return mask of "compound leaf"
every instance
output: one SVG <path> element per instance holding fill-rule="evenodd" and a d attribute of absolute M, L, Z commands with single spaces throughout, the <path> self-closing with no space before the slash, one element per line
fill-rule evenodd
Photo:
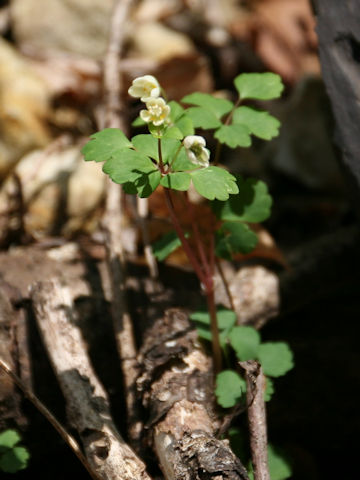
<path fill-rule="evenodd" d="M 225 144 L 232 148 L 241 147 L 249 147 L 251 144 L 251 139 L 249 130 L 246 126 L 237 124 L 231 125 L 223 125 L 215 132 L 214 136 L 218 139 L 220 143 Z"/>
<path fill-rule="evenodd" d="M 273 445 L 269 444 L 268 447 L 268 461 L 271 480 L 285 480 L 292 476 L 292 469 L 290 463 L 287 459 L 285 454 L 279 449 L 274 447 Z"/>
<path fill-rule="evenodd" d="M 195 92 L 184 97 L 181 101 L 184 103 L 201 107 L 204 107 L 209 110 L 219 119 L 225 114 L 230 112 L 233 108 L 234 104 L 230 101 L 225 99 L 217 98 L 209 94 L 199 92 Z"/>
<path fill-rule="evenodd" d="M 162 186 L 176 190 L 184 191 L 188 190 L 189 187 L 191 182 L 191 177 L 189 173 L 183 172 L 176 172 L 168 174 L 162 178 L 160 182 Z"/>
<path fill-rule="evenodd" d="M 15 447 L 0 455 L 0 469 L 8 473 L 14 473 L 25 468 L 26 468 L 30 455 L 27 449 L 23 447 Z"/>
<path fill-rule="evenodd" d="M 195 131 L 194 127 L 193 122 L 190 117 L 185 114 L 184 114 L 177 120 L 175 124 L 178 129 L 182 132 L 184 137 L 190 135 L 194 135 Z"/>
<path fill-rule="evenodd" d="M 220 336 L 220 342 L 223 348 L 224 348 L 226 341 L 229 332 L 235 324 L 237 319 L 236 313 L 234 311 L 227 309 L 223 307 L 217 307 L 217 322 L 219 330 Z M 199 337 L 211 341 L 210 320 L 210 316 L 206 308 L 205 310 L 200 310 L 191 314 L 190 319 L 194 321 L 196 326 Z"/>
<path fill-rule="evenodd" d="M 280 97 L 284 87 L 280 76 L 270 72 L 265 73 L 247 73 L 237 76 L 234 81 L 235 86 L 242 100 L 247 99 L 268 100 Z"/>
<path fill-rule="evenodd" d="M 8 429 L 1 433 L 0 434 L 0 447 L 11 448 L 15 446 L 21 439 L 21 438 L 17 431 L 10 429 Z"/>
<path fill-rule="evenodd" d="M 107 128 L 90 136 L 91 140 L 83 147 L 81 151 L 85 158 L 85 161 L 91 161 L 102 162 L 107 160 L 117 151 L 131 147 L 131 143 L 120 129 L 113 128 Z"/>
<path fill-rule="evenodd" d="M 181 149 L 176 158 L 172 164 L 172 170 L 175 171 L 186 171 L 193 170 L 198 167 L 191 163 L 188 157 L 184 148 L 182 149 Z"/>
<path fill-rule="evenodd" d="M 150 134 L 140 134 L 132 137 L 131 141 L 136 150 L 137 151 L 158 161 L 158 143 L 157 139 Z"/>
<path fill-rule="evenodd" d="M 262 111 L 246 106 L 241 106 L 234 110 L 232 123 L 244 125 L 253 135 L 265 140 L 269 140 L 278 135 L 279 133 L 280 122 L 266 111 Z"/>
<path fill-rule="evenodd" d="M 216 380 L 216 388 L 215 393 L 218 403 L 224 408 L 228 408 L 232 407 L 238 403 L 246 391 L 246 384 L 245 380 L 238 375 L 235 371 L 229 370 L 225 370 L 217 375 Z"/>
<path fill-rule="evenodd" d="M 164 260 L 174 251 L 181 246 L 181 242 L 179 238 L 175 232 L 169 232 L 169 233 L 160 238 L 159 240 L 152 244 L 153 252 L 155 257 L 160 261 Z"/>
<path fill-rule="evenodd" d="M 178 139 L 180 140 L 184 138 L 184 135 L 182 131 L 176 126 L 172 126 L 168 128 L 167 128 L 163 136 L 163 139 L 170 138 L 174 139 Z"/>
<path fill-rule="evenodd" d="M 204 197 L 210 200 L 218 199 L 223 201 L 228 199 L 230 194 L 234 194 L 238 193 L 238 188 L 236 184 L 236 178 L 226 170 L 222 168 L 214 166 L 195 170 L 190 172 L 194 186 L 198 193 Z"/>
<path fill-rule="evenodd" d="M 221 123 L 216 116 L 212 111 L 206 108 L 202 107 L 191 107 L 186 110 L 187 117 L 188 115 L 192 121 L 195 128 L 210 129 L 214 129 L 220 127 Z"/>
<path fill-rule="evenodd" d="M 230 196 L 228 200 L 224 202 L 220 202 L 216 201 L 212 203 L 212 207 L 217 217 L 223 220 L 234 221 L 242 221 L 252 223 L 262 222 L 269 217 L 272 203 L 272 199 L 268 192 L 267 185 L 262 181 L 249 178 L 245 180 L 239 175 L 235 175 L 237 184 L 239 191 L 238 195 Z"/>
<path fill-rule="evenodd" d="M 235 351 L 237 356 L 240 361 L 244 361 L 253 359 L 257 358 L 257 355 L 260 343 L 260 336 L 258 332 L 253 327 L 245 326 L 236 326 L 229 332 L 229 339 L 231 345 Z"/>
<path fill-rule="evenodd" d="M 258 358 L 262 366 L 265 375 L 268 375 L 274 377 L 278 377 L 286 374 L 289 370 L 293 368 L 294 364 L 293 359 L 293 354 L 289 347 L 287 343 L 281 342 L 267 342 L 261 344 L 259 348 L 258 354 Z"/>
<path fill-rule="evenodd" d="M 217 257 L 231 261 L 234 254 L 241 253 L 246 254 L 252 251 L 255 247 L 258 241 L 257 236 L 246 224 L 235 222 L 225 222 L 217 233 L 216 238 L 216 242 L 215 253 Z"/>

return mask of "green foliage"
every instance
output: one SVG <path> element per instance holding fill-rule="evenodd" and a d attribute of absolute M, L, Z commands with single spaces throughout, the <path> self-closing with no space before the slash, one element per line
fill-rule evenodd
<path fill-rule="evenodd" d="M 217 308 L 217 322 L 220 335 L 220 343 L 224 349 L 226 345 L 226 340 L 230 331 L 234 326 L 236 322 L 236 314 L 231 310 L 222 307 Z M 204 309 L 195 312 L 190 315 L 190 319 L 195 323 L 199 337 L 209 341 L 211 340 L 210 321 L 210 316 L 208 310 Z"/>
<path fill-rule="evenodd" d="M 271 480 L 285 480 L 292 476 L 292 469 L 289 461 L 285 453 L 279 449 L 270 444 L 268 446 L 268 461 Z"/>
<path fill-rule="evenodd" d="M 189 116 L 192 121 L 195 128 L 209 129 L 213 129 L 217 128 L 221 126 L 221 122 L 213 112 L 203 107 L 191 107 L 187 109 L 187 116 Z"/>
<path fill-rule="evenodd" d="M 240 106 L 234 110 L 232 121 L 234 125 L 244 126 L 248 132 L 264 140 L 269 140 L 278 135 L 279 133 L 280 122 L 266 111 L 262 111 L 246 106 Z"/>
<path fill-rule="evenodd" d="M 216 233 L 215 253 L 217 257 L 231 261 L 233 256 L 239 253 L 247 254 L 253 250 L 256 245 L 258 240 L 257 236 L 246 224 L 238 222 L 225 222 Z"/>
<path fill-rule="evenodd" d="M 174 232 L 170 232 L 162 237 L 157 241 L 152 244 L 153 252 L 155 257 L 160 261 L 164 260 L 174 251 L 181 246 L 181 242 L 176 233 Z"/>
<path fill-rule="evenodd" d="M 236 314 L 230 310 L 222 308 L 217 311 L 218 326 L 220 334 L 220 344 L 225 353 L 229 343 L 234 351 L 239 361 L 256 360 L 262 364 L 263 371 L 266 376 L 266 386 L 264 394 L 264 399 L 266 402 L 270 400 L 274 392 L 274 385 L 271 377 L 277 377 L 284 374 L 293 367 L 293 355 L 288 345 L 282 342 L 268 343 L 261 343 L 261 338 L 259 332 L 252 327 L 248 326 L 236 326 Z M 228 373 L 217 384 L 216 396 L 219 404 L 224 408 L 234 407 L 246 390 L 246 384 L 244 380 L 241 386 L 241 394 L 238 380 L 231 382 L 230 378 L 240 377 L 237 372 L 230 370 L 225 370 L 228 372 L 234 372 L 232 376 Z M 205 311 L 199 311 L 192 314 L 190 317 L 195 322 L 198 332 L 200 338 L 211 341 L 210 319 L 209 314 Z"/>
<path fill-rule="evenodd" d="M 235 371 L 231 370 L 224 370 L 217 375 L 216 380 L 216 386 L 215 393 L 218 403 L 224 408 L 228 408 L 233 406 L 238 403 L 246 391 L 246 383 L 244 379 L 238 375 Z"/>
<path fill-rule="evenodd" d="M 242 74 L 235 78 L 234 83 L 241 99 L 242 100 L 248 99 L 265 100 L 274 99 L 280 97 L 284 87 L 280 76 L 276 74 L 268 72 L 269 73 L 248 73 Z"/>
<path fill-rule="evenodd" d="M 162 178 L 160 182 L 164 187 L 182 191 L 187 191 L 190 185 L 191 179 L 191 177 L 189 173 L 183 172 L 175 172 L 167 175 Z"/>
<path fill-rule="evenodd" d="M 231 111 L 235 107 L 231 101 L 225 99 L 217 98 L 209 94 L 196 92 L 183 97 L 182 101 L 183 103 L 197 106 L 202 107 L 207 110 L 211 112 L 220 120 L 223 116 Z"/>
<path fill-rule="evenodd" d="M 82 152 L 86 161 L 102 162 L 108 160 L 115 154 L 124 149 L 131 147 L 131 144 L 122 131 L 114 128 L 107 128 L 91 136 L 91 140 L 83 147 Z"/>
<path fill-rule="evenodd" d="M 269 375 L 273 377 L 278 377 L 283 375 L 287 373 L 294 366 L 293 359 L 293 355 L 287 343 L 281 342 L 268 342 L 260 345 L 258 354 L 258 358 L 263 368 L 265 375 Z"/>
<path fill-rule="evenodd" d="M 239 192 L 236 182 L 236 178 L 225 169 L 214 166 L 209 166 L 211 167 L 194 170 L 191 174 L 193 184 L 198 193 L 209 200 L 217 199 L 223 201 L 228 199 L 230 194 L 235 194 Z"/>
<path fill-rule="evenodd" d="M 7 473 L 14 473 L 25 468 L 26 468 L 30 455 L 26 448 L 18 445 L 21 439 L 20 435 L 14 430 L 6 430 L 0 434 L 0 470 L 1 470 Z"/>
<path fill-rule="evenodd" d="M 251 144 L 250 130 L 244 125 L 240 124 L 235 124 L 231 125 L 223 125 L 215 132 L 214 137 L 218 139 L 220 143 L 225 144 L 231 148 L 242 147 L 249 147 Z"/>
<path fill-rule="evenodd" d="M 247 326 L 235 326 L 231 331 L 228 337 L 231 345 L 240 361 L 244 361 L 256 358 L 257 356 L 261 340 L 258 331 L 251 327 Z"/>
<path fill-rule="evenodd" d="M 236 181 L 239 191 L 238 195 L 229 197 L 228 201 L 222 202 L 212 202 L 212 209 L 219 219 L 226 221 L 239 221 L 253 223 L 261 222 L 267 219 L 270 215 L 270 211 L 272 203 L 272 199 L 268 192 L 266 184 L 262 181 L 249 178 L 245 180 L 240 175 L 236 175 Z"/>

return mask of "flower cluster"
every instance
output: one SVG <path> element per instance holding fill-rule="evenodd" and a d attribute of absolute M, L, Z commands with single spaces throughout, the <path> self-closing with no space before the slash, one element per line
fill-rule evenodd
<path fill-rule="evenodd" d="M 146 110 L 140 110 L 140 117 L 147 123 L 151 123 L 155 126 L 163 125 L 168 118 L 170 113 L 170 107 L 160 95 L 160 85 L 156 78 L 151 75 L 144 75 L 146 76 L 139 77 L 133 80 L 132 84 L 128 91 L 130 95 L 136 98 L 140 98 L 146 105 Z"/>

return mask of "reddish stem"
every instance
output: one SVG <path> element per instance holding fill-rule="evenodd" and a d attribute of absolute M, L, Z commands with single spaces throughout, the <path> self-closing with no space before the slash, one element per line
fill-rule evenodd
<path fill-rule="evenodd" d="M 212 344 L 212 348 L 214 364 L 214 369 L 215 375 L 221 371 L 222 361 L 221 348 L 220 343 L 218 326 L 217 321 L 217 314 L 216 309 L 214 292 L 213 287 L 211 290 L 207 290 L 206 294 L 207 298 L 207 304 L 210 317 L 210 324 Z"/>

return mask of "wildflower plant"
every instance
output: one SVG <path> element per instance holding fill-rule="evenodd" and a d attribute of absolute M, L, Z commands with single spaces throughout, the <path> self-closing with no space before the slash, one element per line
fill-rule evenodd
<path fill-rule="evenodd" d="M 250 105 L 249 101 L 277 99 L 283 90 L 283 85 L 279 76 L 272 73 L 240 74 L 233 82 L 239 95 L 235 103 L 229 100 L 198 92 L 185 96 L 181 102 L 167 101 L 159 95 L 166 96 L 155 77 L 147 75 L 135 79 L 128 91 L 129 95 L 142 101 L 146 106 L 132 125 L 147 125 L 149 133 L 135 135 L 129 140 L 121 130 L 109 128 L 94 134 L 82 150 L 86 161 L 104 162 L 103 170 L 116 183 L 121 184 L 125 193 L 147 198 L 159 187 L 163 187 L 165 200 L 174 229 L 173 233 L 169 234 L 155 246 L 155 255 L 162 260 L 181 244 L 199 280 L 206 297 L 214 362 L 216 373 L 221 370 L 222 354 L 214 295 L 214 276 L 217 259 L 231 260 L 237 253 L 249 253 L 257 244 L 257 236 L 248 224 L 264 221 L 269 215 L 272 201 L 265 184 L 259 180 L 242 178 L 219 165 L 221 146 L 225 145 L 231 148 L 250 147 L 253 137 L 269 140 L 278 134 L 280 122 L 267 112 Z M 180 196 L 191 215 L 194 210 L 186 192 L 192 187 L 210 203 L 212 232 L 202 232 L 193 214 L 190 232 L 181 223 L 174 202 L 174 195 Z M 213 131 L 213 137 L 218 144 L 213 155 L 207 147 L 205 138 L 196 133 L 196 129 Z"/>

